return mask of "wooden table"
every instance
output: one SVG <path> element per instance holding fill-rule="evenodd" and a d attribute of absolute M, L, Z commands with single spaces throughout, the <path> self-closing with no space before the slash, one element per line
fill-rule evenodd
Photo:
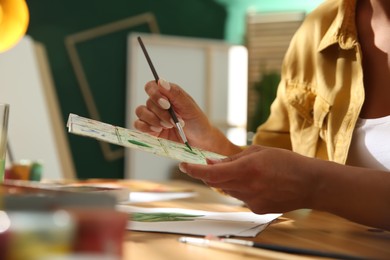
<path fill-rule="evenodd" d="M 329 213 L 307 210 L 297 210 L 285 214 L 270 225 L 262 232 L 253 238 L 239 238 L 260 242 L 340 253 L 364 257 L 368 259 L 390 259 L 390 233 L 354 223 Z M 223 251 L 215 249 L 198 247 L 181 243 L 176 240 L 183 235 L 159 233 L 129 231 L 126 235 L 124 243 L 124 259 L 140 259 L 144 260 L 155 259 L 192 259 L 196 260 L 209 259 L 222 259 L 226 260 L 233 259 L 262 259 L 252 255 L 248 255 Z M 193 198 L 138 204 L 136 206 L 155 207 L 182 207 L 194 209 L 217 211 L 238 211 L 249 210 L 241 206 L 239 202 L 231 198 L 223 196 L 204 186 L 180 181 L 169 184 L 188 187 L 198 192 L 198 196 Z M 316 257 L 310 259 L 325 259 Z"/>

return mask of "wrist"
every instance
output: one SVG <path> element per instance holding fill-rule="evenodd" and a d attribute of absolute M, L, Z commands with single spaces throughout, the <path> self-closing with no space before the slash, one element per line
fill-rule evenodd
<path fill-rule="evenodd" d="M 329 188 L 330 188 L 328 183 L 329 173 L 330 162 L 319 160 L 321 159 L 314 159 L 310 160 L 311 164 L 308 165 L 307 169 L 309 169 L 311 176 L 311 186 L 307 202 L 306 208 L 314 209 L 323 211 L 326 210 L 327 206 L 325 202 L 329 199 Z"/>

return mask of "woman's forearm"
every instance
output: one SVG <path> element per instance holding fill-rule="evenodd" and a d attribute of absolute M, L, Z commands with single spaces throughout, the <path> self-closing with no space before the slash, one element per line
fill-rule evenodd
<path fill-rule="evenodd" d="M 384 229 L 390 230 L 390 173 L 382 171 L 342 165 L 336 163 L 323 161 L 316 166 L 318 174 L 317 183 L 317 188 L 313 200 L 313 204 L 312 208 L 327 211 L 359 223 Z"/>

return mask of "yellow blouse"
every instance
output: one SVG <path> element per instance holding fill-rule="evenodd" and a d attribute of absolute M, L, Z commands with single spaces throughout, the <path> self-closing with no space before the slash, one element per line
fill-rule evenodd
<path fill-rule="evenodd" d="M 364 93 L 361 50 L 358 41 L 355 20 L 355 12 L 356 0 L 328 0 L 308 15 L 294 36 L 291 42 L 283 63 L 281 79 L 276 98 L 271 107 L 271 113 L 269 119 L 258 128 L 252 143 L 289 149 L 307 156 L 325 159 L 345 164 L 354 128 L 364 101 Z"/>

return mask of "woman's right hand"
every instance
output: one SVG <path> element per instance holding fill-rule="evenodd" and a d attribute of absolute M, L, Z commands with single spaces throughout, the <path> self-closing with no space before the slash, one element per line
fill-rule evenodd
<path fill-rule="evenodd" d="M 168 110 L 169 107 L 172 106 L 182 126 L 190 145 L 204 149 L 210 150 L 211 145 L 213 145 L 213 134 L 215 130 L 204 113 L 192 98 L 192 97 L 176 84 L 170 83 L 164 80 L 160 79 L 158 84 L 154 81 L 150 81 L 146 83 L 145 88 L 148 98 L 145 105 L 141 105 L 136 108 L 135 112 L 138 118 L 134 123 L 134 127 L 138 130 L 156 136 L 178 142 L 182 142 L 174 125 L 174 123 Z"/>

